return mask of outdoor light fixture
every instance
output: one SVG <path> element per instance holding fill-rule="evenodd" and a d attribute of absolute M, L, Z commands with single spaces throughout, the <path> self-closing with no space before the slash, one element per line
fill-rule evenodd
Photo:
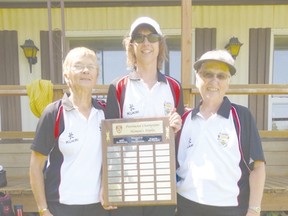
<path fill-rule="evenodd" d="M 238 55 L 240 50 L 240 47 L 244 44 L 240 42 L 239 41 L 237 37 L 232 37 L 229 42 L 225 47 L 226 50 L 229 51 L 229 52 L 235 60 Z"/>
<path fill-rule="evenodd" d="M 37 51 L 39 51 L 39 49 L 37 48 L 32 40 L 28 39 L 27 41 L 26 39 L 24 44 L 20 46 L 23 50 L 25 56 L 28 60 L 30 68 L 30 73 L 32 73 L 32 64 L 36 64 L 37 63 L 37 59 L 36 54 L 37 56 Z"/>

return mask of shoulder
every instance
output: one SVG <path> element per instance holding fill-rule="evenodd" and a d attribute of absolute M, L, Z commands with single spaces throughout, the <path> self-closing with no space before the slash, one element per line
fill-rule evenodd
<path fill-rule="evenodd" d="M 167 75 L 164 75 L 167 81 L 170 83 L 178 85 L 180 88 L 181 85 L 179 81 L 172 77 Z"/>
<path fill-rule="evenodd" d="M 178 94 L 180 94 L 182 88 L 180 83 L 175 79 L 167 75 L 164 75 L 171 88 L 172 89 Z"/>
<path fill-rule="evenodd" d="M 42 116 L 52 115 L 56 115 L 56 112 L 57 114 L 59 108 L 62 103 L 62 100 L 58 100 L 56 101 L 55 101 L 47 105 L 47 106 L 44 110 Z"/>
<path fill-rule="evenodd" d="M 239 117 L 240 122 L 248 122 L 246 123 L 250 122 L 250 123 L 254 121 L 254 118 L 251 112 L 247 107 L 237 104 L 231 103 L 232 107 L 234 107 L 237 113 L 237 114 Z"/>
<path fill-rule="evenodd" d="M 95 97 L 92 97 L 92 101 L 93 107 L 97 109 L 101 110 L 105 111 L 104 110 L 106 106 L 106 105 L 105 101 L 101 100 L 99 100 Z"/>
<path fill-rule="evenodd" d="M 126 76 L 119 77 L 113 80 L 110 85 L 118 86 L 118 85 L 126 83 L 129 77 L 129 75 L 124 75 Z"/>
<path fill-rule="evenodd" d="M 238 104 L 232 103 L 231 102 L 232 107 L 234 107 L 239 115 L 243 114 L 244 115 L 251 115 L 251 114 L 250 110 L 246 107 Z"/>
<path fill-rule="evenodd" d="M 187 118 L 189 115 L 190 117 L 192 113 L 192 109 L 186 109 L 184 113 L 181 118 L 182 118 L 183 123 Z"/>

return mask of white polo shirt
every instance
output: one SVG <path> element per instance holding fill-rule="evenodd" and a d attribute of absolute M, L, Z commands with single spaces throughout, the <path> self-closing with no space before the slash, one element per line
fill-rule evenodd
<path fill-rule="evenodd" d="M 170 87 L 168 82 L 158 81 L 150 90 L 148 87 L 143 81 L 142 79 L 128 79 L 126 90 L 125 98 L 123 106 L 123 118 L 151 117 L 162 116 L 167 116 L 170 112 L 175 107 L 174 100 Z"/>
<path fill-rule="evenodd" d="M 93 107 L 87 120 L 80 112 L 75 109 L 68 111 L 63 108 L 63 113 L 65 125 L 65 130 L 59 135 L 59 149 L 63 157 L 63 161 L 60 165 L 60 171 L 61 181 L 59 187 L 59 202 L 65 204 L 88 204 L 100 202 L 100 194 L 102 157 L 101 132 L 100 122 L 104 119 L 104 114 L 102 110 L 98 110 Z"/>
<path fill-rule="evenodd" d="M 180 195 L 195 202 L 207 205 L 218 206 L 238 206 L 237 196 L 239 195 L 239 187 L 237 184 L 241 176 L 241 170 L 239 166 L 241 159 L 241 155 L 239 149 L 237 136 L 231 111 L 228 119 L 218 114 L 215 114 L 206 120 L 199 113 L 191 119 L 191 112 L 187 117 L 183 127 L 179 143 L 178 157 L 179 167 L 176 174 L 181 178 L 177 185 L 177 190 Z"/>

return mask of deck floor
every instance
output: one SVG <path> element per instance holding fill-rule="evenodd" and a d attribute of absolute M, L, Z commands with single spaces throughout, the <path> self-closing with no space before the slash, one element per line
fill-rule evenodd
<path fill-rule="evenodd" d="M 267 177 L 264 190 L 264 194 L 262 202 L 262 211 L 288 211 L 288 178 L 284 176 L 283 177 L 275 176 Z M 37 212 L 37 208 L 32 192 L 30 184 L 28 178 L 8 178 L 8 186 L 0 188 L 1 192 L 9 193 L 12 197 L 13 205 L 18 204 L 24 204 L 24 212 Z"/>

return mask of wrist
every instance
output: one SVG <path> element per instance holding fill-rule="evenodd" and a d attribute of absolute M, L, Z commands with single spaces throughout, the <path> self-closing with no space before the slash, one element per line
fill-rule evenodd
<path fill-rule="evenodd" d="M 48 208 L 42 208 L 41 210 L 40 208 L 38 212 L 40 216 L 44 215 L 45 212 L 48 211 Z"/>
<path fill-rule="evenodd" d="M 253 212 L 256 213 L 260 213 L 261 211 L 261 207 L 257 206 L 249 206 L 249 208 L 248 209 Z"/>

